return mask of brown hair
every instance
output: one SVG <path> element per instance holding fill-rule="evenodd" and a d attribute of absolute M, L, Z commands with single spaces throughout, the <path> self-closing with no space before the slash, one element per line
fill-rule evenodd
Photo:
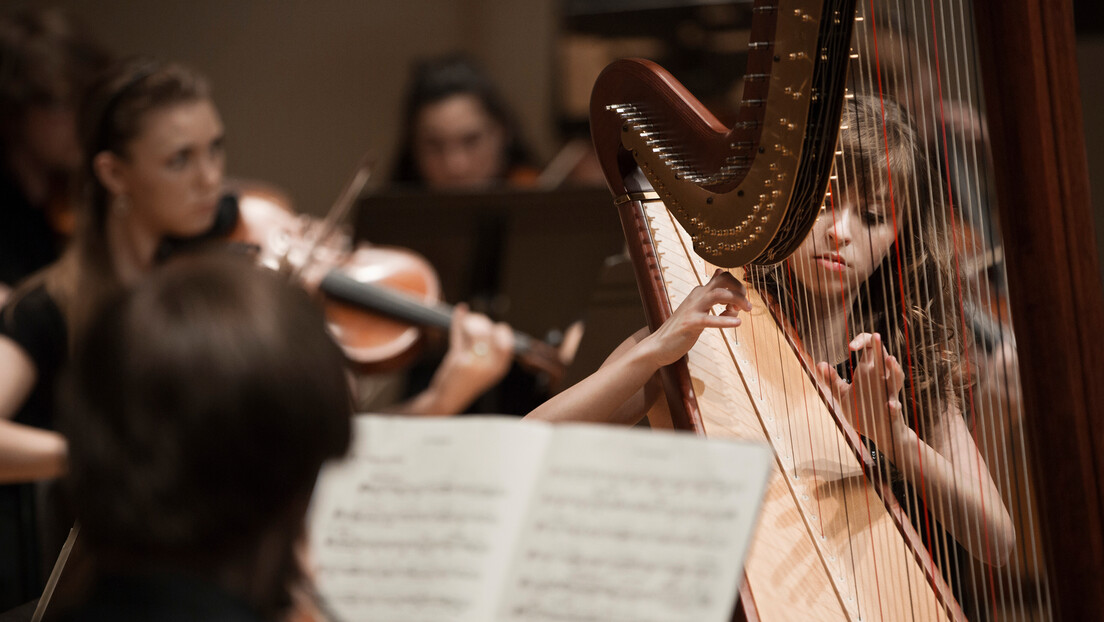
<path fill-rule="evenodd" d="M 305 507 L 322 463 L 345 453 L 351 437 L 351 399 L 342 353 L 329 337 L 319 308 L 302 290 L 226 252 L 184 256 L 159 269 L 139 286 L 107 302 L 93 318 L 86 338 L 76 349 L 60 426 L 70 440 L 67 488 L 83 528 L 81 534 L 105 567 L 131 572 L 154 566 L 211 574 L 229 568 L 247 572 L 254 588 L 246 596 L 259 611 L 273 613 L 288 604 L 287 588 L 299 575 L 292 548 L 302 531 Z M 280 568 L 256 567 L 263 553 L 280 560 Z"/>

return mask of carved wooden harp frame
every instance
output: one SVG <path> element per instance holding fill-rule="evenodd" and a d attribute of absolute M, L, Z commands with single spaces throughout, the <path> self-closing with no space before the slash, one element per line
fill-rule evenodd
<path fill-rule="evenodd" d="M 1017 337 L 1024 408 L 1024 431 L 1029 447 L 1053 612 L 1059 620 L 1094 620 L 1104 614 L 1104 434 L 1104 383 L 1104 300 L 1093 230 L 1077 75 L 1072 8 L 1067 0 L 976 0 L 974 8 L 979 57 L 1004 243 L 1012 314 Z M 616 196 L 633 198 L 617 175 L 629 171 L 624 152 L 612 156 L 601 131 L 594 131 L 598 153 Z M 661 317 L 662 286 L 646 277 L 654 257 L 637 256 L 638 281 L 651 322 Z M 689 393 L 689 375 L 683 361 L 663 375 L 669 397 Z M 694 411 L 673 412 L 677 428 L 701 429 Z M 755 609 L 745 603 L 744 616 L 757 620 Z M 628 236 L 638 235 L 637 225 L 625 222 Z"/>

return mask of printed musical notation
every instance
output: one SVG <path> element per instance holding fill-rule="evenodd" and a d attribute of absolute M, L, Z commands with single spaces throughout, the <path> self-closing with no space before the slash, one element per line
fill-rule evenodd
<path fill-rule="evenodd" d="M 770 452 L 764 447 L 672 434 L 593 426 L 552 426 L 499 418 L 424 420 L 363 416 L 357 419 L 355 447 L 349 459 L 326 470 L 319 482 L 310 514 L 310 543 L 318 589 L 330 609 L 342 620 L 728 620 L 731 613 L 744 557 L 769 472 Z"/>

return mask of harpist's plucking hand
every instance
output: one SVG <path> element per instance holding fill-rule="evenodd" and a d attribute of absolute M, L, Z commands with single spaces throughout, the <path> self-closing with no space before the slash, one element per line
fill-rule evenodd
<path fill-rule="evenodd" d="M 738 316 L 739 310 L 750 311 L 751 306 L 745 285 L 728 272 L 718 270 L 706 284 L 694 288 L 666 322 L 642 341 L 641 346 L 648 348 L 653 361 L 658 366 L 663 366 L 674 362 L 686 354 L 697 340 L 704 329 L 709 327 L 728 328 L 739 326 L 741 321 Z M 719 314 L 713 312 L 714 305 L 725 305 L 725 310 Z"/>
<path fill-rule="evenodd" d="M 900 396 L 904 383 L 904 371 L 895 357 L 891 356 L 882 344 L 881 336 L 876 333 L 862 333 L 850 342 L 850 350 L 857 353 L 857 361 L 853 370 L 851 383 L 843 380 L 832 366 L 823 362 L 816 366 L 821 379 L 829 386 L 843 416 L 850 422 L 857 432 L 870 439 L 883 451 L 887 451 L 906 436 L 915 435 L 904 419 Z"/>

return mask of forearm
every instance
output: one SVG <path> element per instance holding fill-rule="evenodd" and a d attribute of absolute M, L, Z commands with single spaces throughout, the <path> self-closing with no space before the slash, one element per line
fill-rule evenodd
<path fill-rule="evenodd" d="M 25 482 L 59 477 L 65 473 L 66 467 L 67 444 L 63 436 L 55 432 L 32 427 L 6 420 L 0 420 L 0 483 Z"/>
<path fill-rule="evenodd" d="M 667 320 L 653 332 L 641 331 L 624 342 L 595 373 L 546 402 L 526 416 L 542 420 L 633 424 L 643 416 L 647 402 L 646 396 L 636 406 L 625 404 L 638 393 L 662 366 L 676 361 L 688 352 L 706 328 L 733 328 L 740 325 L 738 310 L 751 311 L 751 305 L 746 296 L 746 288 L 729 273 L 718 270 L 707 284 L 694 288 Z M 724 305 L 725 310 L 718 315 L 713 312 L 715 305 Z"/>
<path fill-rule="evenodd" d="M 920 496 L 916 502 L 925 504 L 933 517 L 975 558 L 992 565 L 1002 565 L 1007 561 L 1015 542 L 1015 529 L 1010 516 L 985 465 L 971 443 L 965 458 L 954 462 L 912 433 L 899 443 L 893 459 L 898 469 Z"/>
<path fill-rule="evenodd" d="M 478 396 L 463 392 L 442 387 L 432 385 L 417 395 L 386 410 L 393 413 L 398 414 L 421 416 L 450 416 L 464 411 Z"/>
<path fill-rule="evenodd" d="M 600 369 L 583 380 L 555 396 L 527 415 L 526 418 L 557 422 L 594 422 L 632 425 L 639 421 L 646 410 L 647 402 L 643 389 L 659 368 L 651 352 L 649 343 L 634 336 L 613 354 Z"/>

